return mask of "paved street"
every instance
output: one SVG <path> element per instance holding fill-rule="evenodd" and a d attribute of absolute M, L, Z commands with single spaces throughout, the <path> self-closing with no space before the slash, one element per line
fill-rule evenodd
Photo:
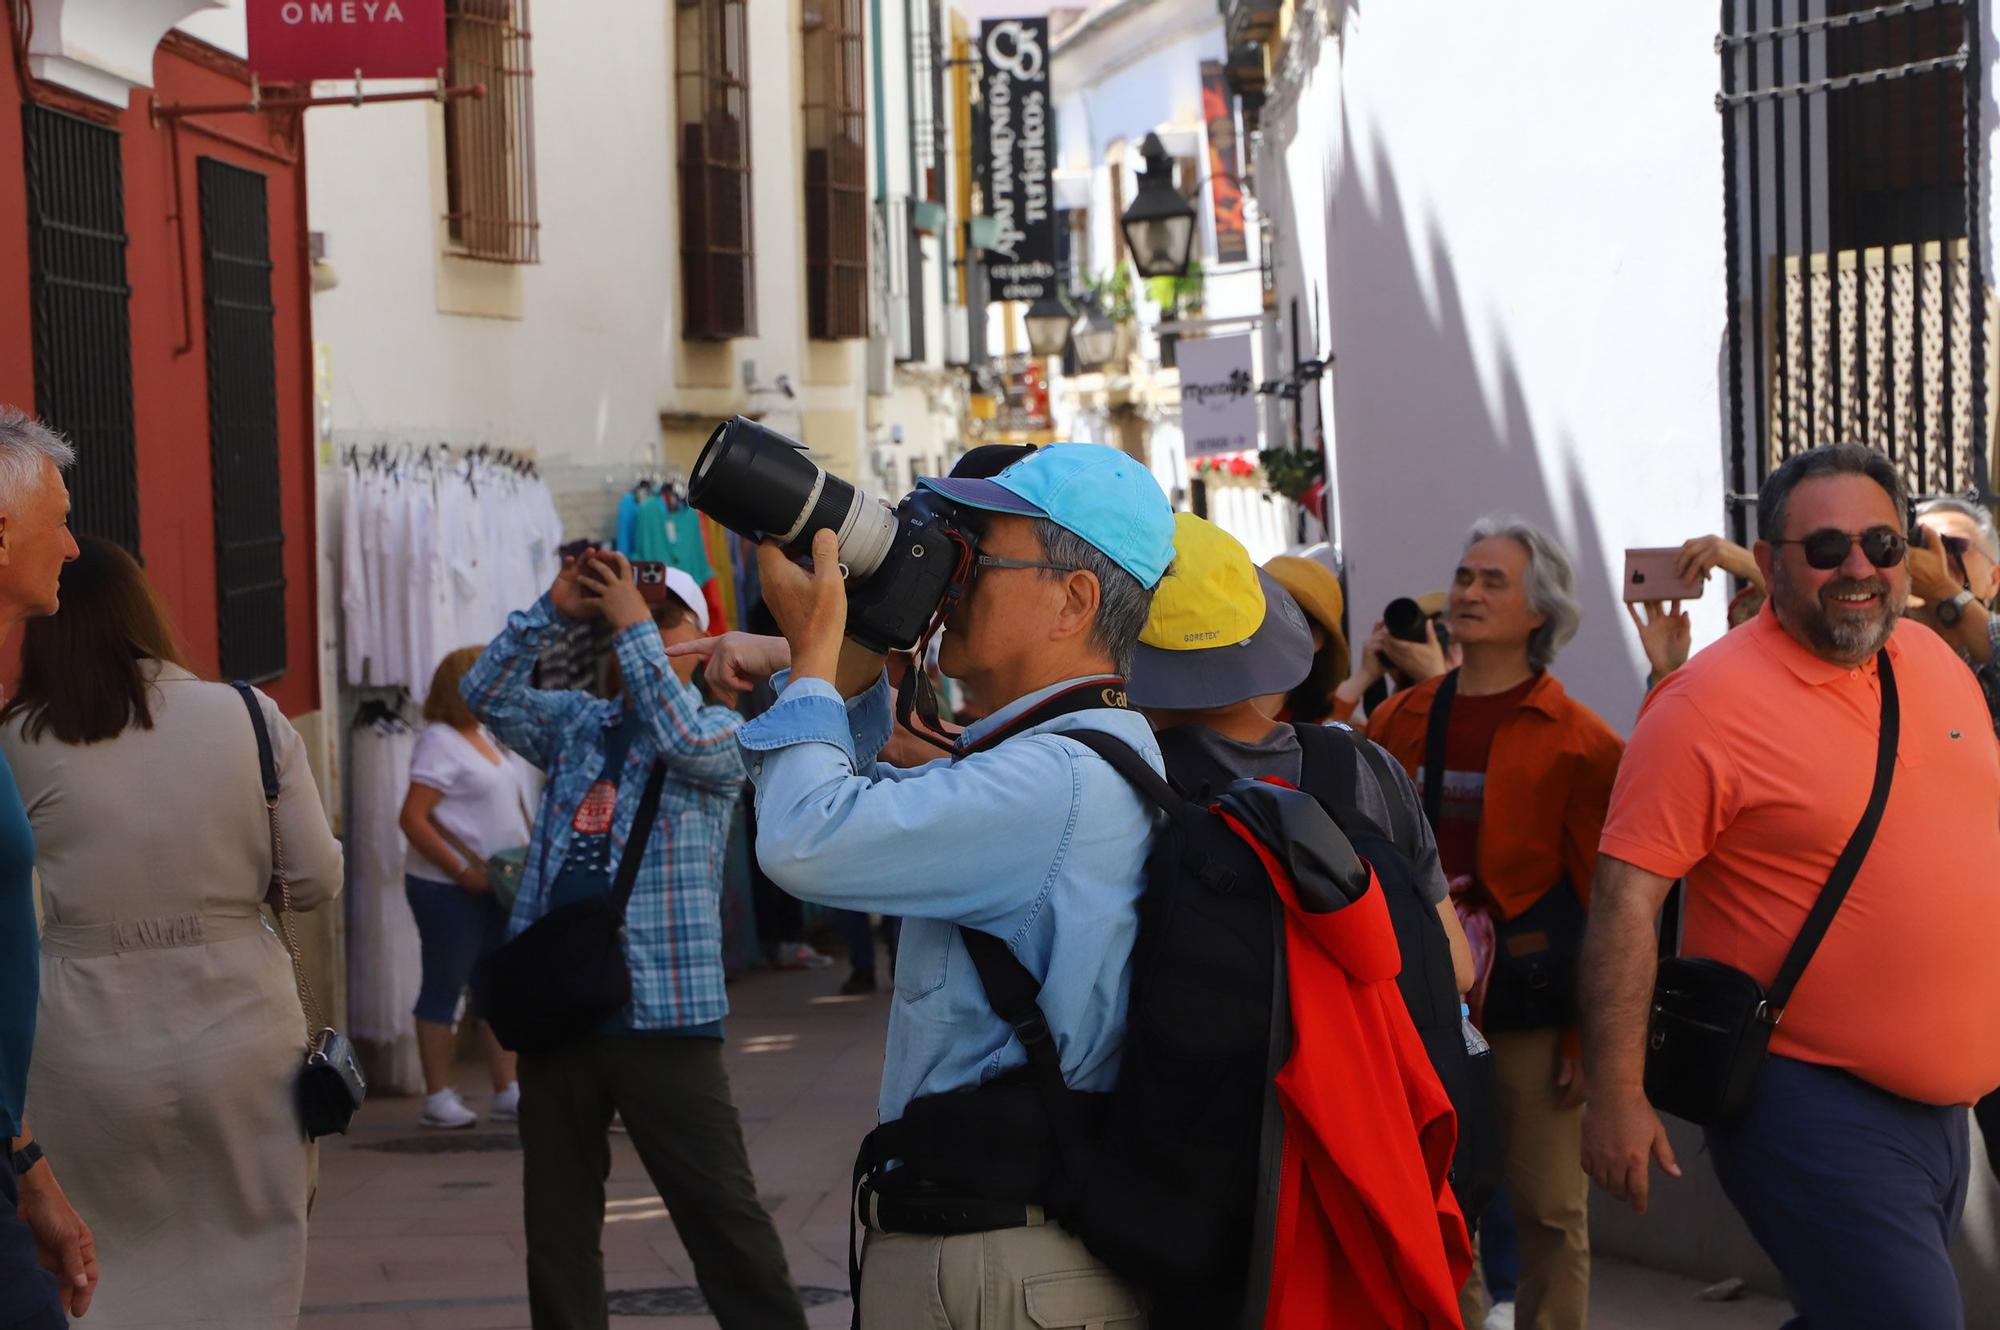
<path fill-rule="evenodd" d="M 418 1128 L 419 1100 L 393 1099 L 370 1103 L 351 1136 L 324 1149 L 305 1301 L 305 1330 L 506 1330 L 527 1325 L 517 1147 L 512 1132 L 483 1125 L 457 1134 Z M 872 1119 L 887 998 L 846 999 L 833 995 L 844 968 L 811 973 L 756 973 L 731 987 L 729 1066 L 760 1186 L 786 1244 L 794 1277 L 807 1292 L 811 1325 L 847 1325 L 845 1194 L 854 1144 Z M 702 1313 L 688 1258 L 626 1139 L 616 1136 L 605 1248 L 617 1327 L 692 1327 L 716 1324 Z M 1715 1305 L 1697 1300 L 1698 1283 L 1601 1260 L 1593 1290 L 1594 1330 L 1769 1330 L 1784 1319 L 1777 1304 L 1755 1299 Z M 459 1089 L 476 1108 L 488 1097 L 469 1067 Z"/>

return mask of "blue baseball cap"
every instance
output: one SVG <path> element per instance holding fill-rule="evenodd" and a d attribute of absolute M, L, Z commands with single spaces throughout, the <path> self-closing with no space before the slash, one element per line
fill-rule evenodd
<path fill-rule="evenodd" d="M 1172 561 L 1175 527 L 1172 507 L 1147 469 L 1120 450 L 1097 444 L 1058 443 L 1042 447 L 989 479 L 954 477 L 920 479 L 919 485 L 972 509 L 1047 519 L 1077 535 L 1134 576 L 1145 588 L 1155 587 Z"/>

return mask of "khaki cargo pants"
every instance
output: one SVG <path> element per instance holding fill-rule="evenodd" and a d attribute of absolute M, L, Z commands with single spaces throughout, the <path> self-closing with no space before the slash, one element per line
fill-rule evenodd
<path fill-rule="evenodd" d="M 1087 1251 L 1079 1240 L 1051 1221 L 1021 1227 L 954 1236 L 867 1233 L 862 1262 L 860 1323 L 864 1330 L 1147 1330 L 1138 1294 Z"/>

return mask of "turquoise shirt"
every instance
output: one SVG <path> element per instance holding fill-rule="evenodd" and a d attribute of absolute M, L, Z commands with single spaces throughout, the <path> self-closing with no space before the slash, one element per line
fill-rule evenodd
<path fill-rule="evenodd" d="M 1123 739 L 1160 770 L 1162 759 L 1146 720 L 1134 711 L 1093 709 L 1062 714 L 986 750 L 906 770 L 876 763 L 893 730 L 887 679 L 849 704 L 823 679 L 783 682 L 779 701 L 738 734 L 756 790 L 759 860 L 768 876 L 796 896 L 825 905 L 903 916 L 879 1110 L 882 1122 L 900 1118 L 911 1098 L 976 1086 L 1025 1063 L 1025 1051 L 991 1007 L 956 929 L 959 923 L 999 936 L 1043 985 L 1039 1002 L 1058 1044 L 1066 1083 L 1078 1090 L 1108 1090 L 1115 1080 L 1124 1036 L 1136 913 L 1154 821 L 1151 809 L 1101 757 L 1061 733 L 1089 727 Z M 967 730 L 968 745 L 1077 681 L 1069 680 L 1018 700 Z"/>
<path fill-rule="evenodd" d="M 0 1135 L 10 1138 L 21 1133 L 27 1077 L 35 1033 L 39 992 L 39 939 L 32 892 L 32 872 L 35 856 L 32 832 L 11 767 L 0 755 Z"/>

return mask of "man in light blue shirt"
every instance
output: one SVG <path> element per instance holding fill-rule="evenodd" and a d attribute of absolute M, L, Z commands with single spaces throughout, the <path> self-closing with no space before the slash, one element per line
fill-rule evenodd
<path fill-rule="evenodd" d="M 1150 809 L 1108 763 L 1064 733 L 1093 728 L 1125 741 L 1160 769 L 1160 755 L 1143 716 L 1124 708 L 1123 673 L 1173 549 L 1172 509 L 1147 471 L 1121 452 L 1097 445 L 1051 445 L 989 479 L 945 478 L 921 482 L 978 520 L 971 585 L 945 626 L 940 665 L 990 710 L 950 756 L 909 771 L 876 763 L 891 733 L 891 698 L 879 658 L 842 639 L 847 604 L 832 533 L 818 535 L 810 574 L 767 545 L 761 558 L 765 596 L 787 634 L 792 671 L 775 706 L 739 733 L 756 790 L 759 858 L 772 879 L 807 901 L 904 916 L 880 1105 L 883 1122 L 901 1119 L 913 1099 L 974 1089 L 1025 1065 L 1025 1048 L 993 1010 L 958 931 L 960 925 L 998 937 L 1041 983 L 1040 1003 L 1071 1090 L 1109 1091 L 1118 1072 L 1145 860 L 1154 826 Z M 1033 1326 L 1025 1292 L 1041 1273 L 1071 1274 L 1064 1296 L 1085 1296 L 1108 1324 L 1139 1325 L 1138 1298 L 1037 1207 L 984 1209 L 986 1232 L 930 1225 L 907 1209 L 900 1224 L 872 1215 L 862 1272 L 862 1324 L 888 1327 L 926 1323 L 941 1300 L 951 1325 Z"/>

